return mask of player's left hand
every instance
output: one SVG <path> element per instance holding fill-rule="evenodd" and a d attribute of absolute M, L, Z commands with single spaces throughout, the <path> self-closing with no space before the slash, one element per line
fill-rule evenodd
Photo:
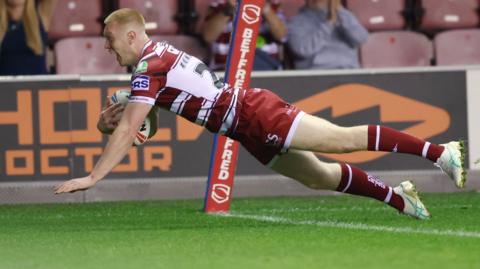
<path fill-rule="evenodd" d="M 54 193 L 57 194 L 79 191 L 80 190 L 85 190 L 91 187 L 96 183 L 91 176 L 86 176 L 88 177 L 77 178 L 69 180 L 59 185 L 54 188 Z"/>

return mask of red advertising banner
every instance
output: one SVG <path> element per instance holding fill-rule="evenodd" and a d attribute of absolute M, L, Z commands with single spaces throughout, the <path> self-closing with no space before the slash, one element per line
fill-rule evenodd
<path fill-rule="evenodd" d="M 237 10 L 233 25 L 233 30 L 225 78 L 228 83 L 236 88 L 248 88 L 255 54 L 256 41 L 261 21 L 261 13 L 263 5 L 263 0 L 239 0 L 237 3 Z M 238 152 L 238 142 L 224 136 L 216 135 L 213 148 L 204 206 L 204 211 L 208 213 L 228 212 L 232 195 L 234 177 Z"/>

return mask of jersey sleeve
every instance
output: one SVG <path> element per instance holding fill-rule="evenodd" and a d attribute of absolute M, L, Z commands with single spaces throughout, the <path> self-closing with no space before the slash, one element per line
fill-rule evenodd
<path fill-rule="evenodd" d="M 131 94 L 129 102 L 136 102 L 147 103 L 151 105 L 155 105 L 159 92 L 166 88 L 167 80 L 167 75 L 180 58 L 181 52 L 172 46 L 165 43 L 158 43 L 155 47 L 154 51 L 147 55 L 138 63 L 131 80 Z"/>
<path fill-rule="evenodd" d="M 135 102 L 146 103 L 151 105 L 155 105 L 157 94 L 161 89 L 165 87 L 166 78 L 166 74 L 156 74 L 152 72 L 145 72 L 147 73 L 135 74 L 132 76 L 131 85 L 131 94 L 129 102 Z"/>

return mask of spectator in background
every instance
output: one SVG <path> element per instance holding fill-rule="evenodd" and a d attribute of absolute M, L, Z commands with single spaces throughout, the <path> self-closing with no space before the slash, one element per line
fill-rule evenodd
<path fill-rule="evenodd" d="M 280 56 L 280 51 L 281 45 L 286 39 L 287 33 L 284 15 L 280 11 L 280 0 L 265 0 L 265 4 L 262 10 L 263 15 L 262 22 L 256 44 L 257 48 L 253 68 L 255 70 L 276 70 L 282 67 Z M 229 48 L 230 37 L 232 30 L 232 21 L 235 9 L 235 0 L 213 0 L 210 6 L 202 32 L 202 36 L 205 41 L 211 45 L 211 49 L 212 55 L 210 63 L 210 67 L 215 70 L 221 70 L 225 69 Z"/>
<path fill-rule="evenodd" d="M 47 34 L 50 22 L 57 0 L 42 0 L 37 3 L 33 0 L 0 0 L 0 75 L 20 75 L 47 74 L 46 60 Z"/>
<path fill-rule="evenodd" d="M 359 68 L 358 47 L 368 40 L 368 32 L 358 21 L 353 14 L 341 6 L 340 0 L 306 0 L 306 4 L 295 17 L 294 16 L 288 26 L 288 45 L 293 54 L 296 69 L 334 69 Z"/>

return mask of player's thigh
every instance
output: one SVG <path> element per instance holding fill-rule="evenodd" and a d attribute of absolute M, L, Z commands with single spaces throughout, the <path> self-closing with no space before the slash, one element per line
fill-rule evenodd
<path fill-rule="evenodd" d="M 296 129 L 289 147 L 294 149 L 315 151 L 322 152 L 333 152 L 340 153 L 366 149 L 368 140 L 367 126 L 342 127 L 332 123 L 324 119 L 313 115 L 305 114 L 301 119 Z"/>
<path fill-rule="evenodd" d="M 340 176 L 341 170 L 339 165 L 335 163 L 328 163 L 320 161 L 313 152 L 292 149 L 287 152 L 278 156 L 271 168 L 271 169 L 283 175 L 293 179 L 311 188 L 318 189 L 334 189 L 337 187 Z"/>

